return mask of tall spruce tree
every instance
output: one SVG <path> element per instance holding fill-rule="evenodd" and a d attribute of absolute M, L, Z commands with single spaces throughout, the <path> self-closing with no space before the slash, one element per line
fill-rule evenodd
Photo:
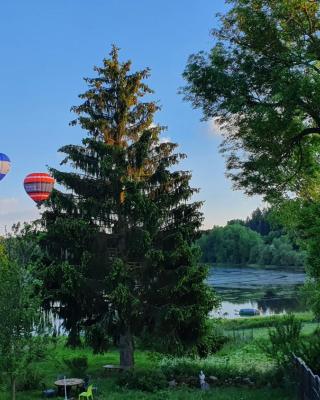
<path fill-rule="evenodd" d="M 77 117 L 71 124 L 78 124 L 88 133 L 80 145 L 66 145 L 59 150 L 66 155 L 64 162 L 74 168 L 72 173 L 51 169 L 53 176 L 67 191 L 55 190 L 43 215 L 43 220 L 46 230 L 43 241 L 48 255 L 48 265 L 44 272 L 47 307 L 59 304 L 55 311 L 64 319 L 65 326 L 69 333 L 69 343 L 75 345 L 79 342 L 79 330 L 86 326 L 98 325 L 117 338 L 120 349 L 120 362 L 122 366 L 132 366 L 134 362 L 134 336 L 151 336 L 162 349 L 178 352 L 196 346 L 204 332 L 208 312 L 218 303 L 211 289 L 205 283 L 207 272 L 206 268 L 198 264 L 200 250 L 194 245 L 202 219 L 200 210 L 201 202 L 190 202 L 190 198 L 197 190 L 189 186 L 191 173 L 172 169 L 186 155 L 175 152 L 177 145 L 160 139 L 163 128 L 154 123 L 154 114 L 159 108 L 155 102 L 141 100 L 152 92 L 144 82 L 149 75 L 149 69 L 131 73 L 131 62 L 119 62 L 118 49 L 113 47 L 109 59 L 103 59 L 103 67 L 94 67 L 98 77 L 85 79 L 89 89 L 79 97 L 84 101 L 78 106 L 72 107 Z"/>

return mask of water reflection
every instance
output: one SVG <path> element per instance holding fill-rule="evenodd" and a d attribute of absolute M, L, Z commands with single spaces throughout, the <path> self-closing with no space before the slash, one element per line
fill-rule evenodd
<path fill-rule="evenodd" d="M 219 294 L 222 300 L 220 309 L 211 314 L 215 316 L 223 316 L 229 318 L 239 317 L 239 310 L 243 308 L 254 308 L 259 310 L 262 315 L 269 315 L 282 313 L 292 311 L 303 311 L 303 306 L 300 301 L 299 290 L 303 283 L 305 278 L 305 274 L 301 272 L 295 272 L 288 270 L 278 270 L 229 267 L 212 268 L 208 281 L 216 290 Z"/>

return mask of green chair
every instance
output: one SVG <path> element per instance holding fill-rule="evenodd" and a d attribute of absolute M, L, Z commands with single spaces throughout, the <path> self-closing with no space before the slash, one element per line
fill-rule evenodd
<path fill-rule="evenodd" d="M 86 392 L 83 392 L 79 394 L 79 400 L 81 400 L 81 398 L 89 399 L 93 400 L 93 385 L 89 385 Z"/>

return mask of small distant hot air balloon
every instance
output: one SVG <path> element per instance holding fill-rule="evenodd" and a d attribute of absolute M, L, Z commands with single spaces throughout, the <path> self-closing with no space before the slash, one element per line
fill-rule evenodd
<path fill-rule="evenodd" d="M 6 176 L 10 169 L 11 165 L 11 164 L 10 160 L 8 156 L 2 153 L 0 153 L 0 181 Z"/>
<path fill-rule="evenodd" d="M 24 187 L 28 195 L 38 204 L 48 199 L 50 196 L 54 186 L 55 180 L 49 174 L 45 173 L 32 173 L 27 175 L 24 181 Z"/>

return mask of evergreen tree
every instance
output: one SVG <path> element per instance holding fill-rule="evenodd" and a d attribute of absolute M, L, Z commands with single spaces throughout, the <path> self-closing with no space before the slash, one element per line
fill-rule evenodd
<path fill-rule="evenodd" d="M 81 145 L 66 145 L 59 150 L 67 156 L 63 162 L 73 167 L 73 171 L 64 172 L 51 168 L 52 175 L 67 191 L 55 190 L 43 216 L 46 233 L 43 240 L 48 256 L 48 265 L 44 273 L 47 308 L 59 303 L 56 313 L 64 319 L 65 326 L 69 333 L 69 344 L 76 345 L 79 340 L 79 331 L 85 326 L 100 326 L 115 337 L 120 346 L 120 365 L 131 367 L 134 363 L 134 348 L 133 337 L 151 335 L 156 338 L 162 349 L 180 351 L 196 345 L 203 333 L 208 312 L 217 304 L 211 289 L 204 283 L 207 273 L 206 268 L 198 265 L 199 249 L 194 245 L 202 219 L 200 208 L 201 202 L 188 202 L 196 190 L 188 185 L 192 174 L 172 168 L 186 155 L 175 152 L 176 144 L 161 141 L 160 134 L 163 128 L 154 124 L 154 114 L 159 108 L 157 103 L 141 100 L 152 92 L 143 80 L 149 76 L 149 69 L 131 73 L 131 62 L 119 62 L 118 49 L 113 47 L 109 59 L 104 59 L 102 67 L 96 67 L 97 77 L 84 79 L 90 88 L 80 96 L 83 103 L 72 108 L 78 117 L 70 124 L 79 126 L 88 132 Z"/>
<path fill-rule="evenodd" d="M 268 218 L 270 213 L 270 209 L 266 209 L 260 210 L 260 208 L 258 208 L 252 212 L 251 216 L 247 218 L 245 222 L 245 226 L 259 233 L 261 234 L 259 235 L 265 236 L 269 234 L 271 230 L 270 222 L 269 222 Z"/>

